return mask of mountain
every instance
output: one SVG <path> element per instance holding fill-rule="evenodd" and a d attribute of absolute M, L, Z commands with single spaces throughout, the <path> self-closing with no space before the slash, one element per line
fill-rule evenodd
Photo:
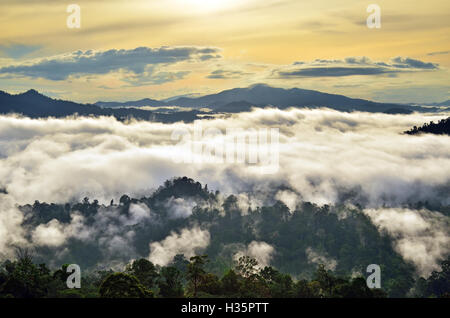
<path fill-rule="evenodd" d="M 165 102 L 147 98 L 141 100 L 122 102 L 105 102 L 99 101 L 94 104 L 101 107 L 113 108 L 131 106 L 139 107 L 148 106 L 158 107 L 161 106 L 168 106 Z"/>
<path fill-rule="evenodd" d="M 450 100 L 446 100 L 448 101 L 445 101 L 441 103 L 438 104 L 438 106 L 450 106 Z"/>
<path fill-rule="evenodd" d="M 99 106 L 90 104 L 81 104 L 69 101 L 54 99 L 41 94 L 35 90 L 32 89 L 27 92 L 15 95 L 0 91 L 0 114 L 16 113 L 33 118 L 50 117 L 64 117 L 77 114 L 81 116 L 113 116 L 119 120 L 124 120 L 128 118 L 134 118 L 144 120 L 164 122 L 167 123 L 181 121 L 190 122 L 198 118 L 199 111 L 191 111 L 179 112 L 172 114 L 161 113 L 135 108 L 103 108 Z"/>
<path fill-rule="evenodd" d="M 450 100 L 446 100 L 448 101 L 444 101 L 439 103 L 440 102 L 436 103 L 432 103 L 429 105 L 434 106 L 450 106 Z"/>
<path fill-rule="evenodd" d="M 194 98 L 198 97 L 203 96 L 203 94 L 197 93 L 189 93 L 191 94 L 186 94 L 173 96 L 162 100 L 163 101 L 167 103 L 173 102 L 172 101 L 182 97 L 187 97 Z"/>
<path fill-rule="evenodd" d="M 374 102 L 367 100 L 350 98 L 342 95 L 323 93 L 318 91 L 295 88 L 289 89 L 277 88 L 262 84 L 258 84 L 245 88 L 236 88 L 200 97 L 181 97 L 170 100 L 170 105 L 175 106 L 194 108 L 194 110 L 167 113 L 162 110 L 152 111 L 132 107 L 124 108 L 124 106 L 133 106 L 137 107 L 146 106 L 170 106 L 165 102 L 147 98 L 135 101 L 123 102 L 98 102 L 94 104 L 81 104 L 65 100 L 53 99 L 39 93 L 35 90 L 30 90 L 24 93 L 13 95 L 0 91 L 0 113 L 19 113 L 33 118 L 40 117 L 62 117 L 76 114 L 80 115 L 113 116 L 121 120 L 132 117 L 145 120 L 168 122 L 182 121 L 189 122 L 198 118 L 198 114 L 206 114 L 198 109 L 206 107 L 218 112 L 225 112 L 234 113 L 248 111 L 253 107 L 273 106 L 282 109 L 290 107 L 326 107 L 342 111 L 354 111 L 377 112 L 396 114 L 406 114 L 415 111 L 437 111 L 438 108 L 428 108 L 417 106 Z"/>
<path fill-rule="evenodd" d="M 218 93 L 195 98 L 183 97 L 173 100 L 172 103 L 179 106 L 192 107 L 196 108 L 207 107 L 214 110 L 227 111 L 227 106 L 231 107 L 229 112 L 247 111 L 249 104 L 259 107 L 270 105 L 283 109 L 290 107 L 326 107 L 342 111 L 361 111 L 374 112 L 397 113 L 409 113 L 415 110 L 420 111 L 425 110 L 420 107 L 416 107 L 405 105 L 386 103 L 378 103 L 367 100 L 350 98 L 342 95 L 324 93 L 318 91 L 295 88 L 289 89 L 277 88 L 262 84 L 258 84 L 245 88 L 235 88 Z M 242 107 L 238 107 L 240 103 Z"/>
<path fill-rule="evenodd" d="M 217 112 L 223 112 L 236 113 L 241 112 L 250 111 L 252 107 L 257 107 L 257 106 L 253 104 L 246 101 L 236 101 L 227 104 L 216 109 Z"/>
<path fill-rule="evenodd" d="M 351 98 L 341 95 L 324 93 L 319 91 L 302 89 L 298 88 L 287 89 L 272 87 L 265 84 L 258 84 L 245 88 L 236 88 L 227 90 L 214 94 L 196 96 L 200 94 L 191 94 L 177 97 L 177 96 L 160 101 L 150 99 L 146 99 L 121 103 L 122 102 L 97 102 L 96 105 L 104 107 L 145 106 L 161 106 L 168 105 L 193 108 L 197 109 L 208 108 L 218 112 L 227 112 L 234 113 L 248 111 L 253 107 L 260 107 L 271 106 L 283 109 L 290 107 L 326 107 L 342 111 L 355 111 L 380 112 L 394 114 L 406 114 L 415 111 L 434 111 L 438 110 L 434 108 L 388 103 L 380 103 L 362 99 Z"/>

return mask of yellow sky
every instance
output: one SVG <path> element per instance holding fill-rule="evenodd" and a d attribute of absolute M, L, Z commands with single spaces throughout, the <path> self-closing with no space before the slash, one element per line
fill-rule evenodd
<path fill-rule="evenodd" d="M 139 86 L 122 88 L 126 95 L 166 97 L 175 92 L 183 93 L 212 91 L 259 82 L 267 82 L 276 86 L 295 86 L 344 93 L 359 97 L 377 98 L 372 89 L 379 91 L 385 87 L 407 89 L 415 85 L 435 91 L 437 101 L 449 95 L 450 39 L 450 0 L 430 0 L 426 1 L 396 0 L 363 1 L 359 0 L 101 0 L 18 0 L 1 0 L 0 35 L 0 47 L 7 47 L 15 45 L 35 46 L 40 48 L 24 56 L 0 56 L 0 62 L 3 66 L 80 50 L 133 49 L 137 47 L 186 46 L 216 47 L 221 50 L 221 60 L 191 64 L 190 75 L 178 80 L 156 85 Z M 296 61 L 331 60 L 365 56 L 374 61 L 385 62 L 395 57 L 407 57 L 429 63 L 439 64 L 439 70 L 432 72 L 427 71 L 387 78 L 373 77 L 306 78 L 283 80 L 275 80 L 269 76 L 274 68 L 281 68 Z M 48 92 L 89 101 L 96 98 L 112 96 L 119 97 L 118 93 L 99 88 L 99 86 L 120 85 L 120 78 L 110 74 L 96 78 L 71 78 L 71 82 L 23 77 L 19 79 L 0 79 L 0 84 L 8 89 L 20 91 L 24 86 L 37 85 Z M 66 25 L 67 14 L 66 9 L 71 2 L 81 6 L 81 29 L 68 29 Z M 374 2 L 381 7 L 381 29 L 370 29 L 365 25 L 368 14 L 365 9 Z M 208 79 L 206 75 L 218 68 L 238 70 L 251 75 L 228 79 Z M 345 85 L 351 88 L 354 81 L 364 82 L 366 88 L 345 89 Z M 189 65 L 178 64 L 171 69 L 185 71 Z"/>

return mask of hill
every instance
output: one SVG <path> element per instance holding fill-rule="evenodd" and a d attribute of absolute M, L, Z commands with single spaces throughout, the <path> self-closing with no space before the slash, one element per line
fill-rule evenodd
<path fill-rule="evenodd" d="M 425 123 L 423 126 L 419 127 L 414 126 L 413 128 L 407 131 L 405 131 L 406 134 L 413 135 L 424 133 L 428 133 L 442 135 L 450 135 L 450 117 L 446 118 L 448 119 L 443 119 L 436 123 L 435 124 L 432 120 L 430 123 Z"/>
<path fill-rule="evenodd" d="M 198 118 L 199 111 L 187 111 L 170 114 L 154 112 L 137 108 L 103 108 L 99 106 L 90 104 L 81 104 L 69 101 L 53 99 L 42 94 L 32 89 L 23 93 L 15 95 L 0 91 L 0 114 L 16 113 L 33 118 L 54 117 L 64 117 L 73 115 L 86 116 L 113 116 L 119 120 L 125 120 L 131 118 L 152 121 L 164 122 L 167 123 L 181 121 L 190 122 Z"/>
<path fill-rule="evenodd" d="M 262 84 L 258 84 L 245 88 L 235 88 L 218 93 L 195 98 L 183 97 L 173 100 L 172 104 L 182 106 L 198 108 L 207 107 L 215 110 L 226 111 L 228 105 L 230 112 L 247 111 L 249 105 L 262 106 L 272 105 L 281 109 L 292 107 L 326 107 L 342 111 L 360 111 L 375 112 L 398 113 L 409 113 L 415 110 L 420 111 L 421 107 L 414 107 L 405 105 L 373 102 L 367 100 L 350 98 L 342 95 L 330 94 L 312 90 L 308 90 L 297 88 L 287 89 L 277 88 Z"/>

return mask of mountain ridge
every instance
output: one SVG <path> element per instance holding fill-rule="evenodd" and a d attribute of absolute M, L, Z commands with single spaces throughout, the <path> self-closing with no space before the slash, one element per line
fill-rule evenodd
<path fill-rule="evenodd" d="M 119 120 L 126 120 L 131 118 L 168 123 L 179 121 L 190 122 L 198 118 L 199 111 L 187 111 L 170 114 L 162 113 L 136 108 L 103 108 L 99 106 L 91 104 L 82 104 L 70 101 L 58 99 L 54 99 L 44 95 L 33 89 L 31 89 L 25 92 L 13 95 L 0 90 L 0 114 L 12 114 L 10 113 L 20 114 L 31 118 L 64 117 L 76 115 L 83 116 L 112 116 Z"/>
<path fill-rule="evenodd" d="M 77 114 L 87 116 L 113 116 L 121 120 L 132 117 L 138 119 L 167 122 L 184 121 L 189 122 L 198 118 L 197 114 L 202 113 L 201 108 L 209 108 L 217 113 L 234 113 L 250 111 L 252 107 L 264 107 L 268 106 L 283 109 L 291 107 L 304 108 L 313 108 L 324 107 L 347 112 L 355 111 L 376 112 L 394 114 L 407 114 L 414 111 L 425 112 L 432 112 L 440 109 L 436 108 L 387 103 L 380 103 L 362 99 L 351 98 L 343 95 L 324 93 L 319 91 L 296 88 L 285 89 L 273 87 L 263 84 L 258 84 L 245 88 L 235 88 L 208 95 L 197 97 L 181 97 L 168 102 L 147 98 L 126 102 L 98 102 L 94 104 L 84 104 L 58 99 L 54 99 L 44 95 L 33 89 L 14 95 L 0 91 L 0 113 L 17 113 L 34 118 L 39 117 L 63 117 Z M 190 108 L 190 110 L 166 113 L 141 109 L 142 106 L 176 106 Z"/>
<path fill-rule="evenodd" d="M 247 111 L 250 109 L 249 104 L 255 107 L 273 106 L 281 109 L 285 109 L 291 107 L 307 107 L 311 108 L 320 107 L 326 107 L 342 111 L 362 111 L 373 112 L 398 113 L 410 113 L 413 111 L 432 111 L 436 109 L 425 109 L 419 106 L 414 106 L 392 103 L 381 103 L 363 99 L 355 98 L 351 98 L 343 95 L 326 93 L 320 91 L 297 88 L 293 88 L 287 89 L 274 87 L 264 84 L 257 84 L 243 88 L 234 88 L 198 97 L 188 97 L 184 96 L 177 98 L 169 98 L 170 102 L 165 103 L 175 106 L 194 108 L 198 109 L 203 108 L 209 108 L 215 111 L 224 112 L 236 112 Z M 134 105 L 140 101 L 128 102 L 121 104 Z M 240 102 L 243 107 L 238 107 Z M 103 102 L 96 102 L 97 105 Z M 226 105 L 230 105 L 228 110 Z"/>

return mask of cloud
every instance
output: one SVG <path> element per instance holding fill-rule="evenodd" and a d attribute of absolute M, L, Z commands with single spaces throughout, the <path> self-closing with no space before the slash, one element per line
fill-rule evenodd
<path fill-rule="evenodd" d="M 23 245 L 27 243 L 25 236 L 25 230 L 21 226 L 24 219 L 23 215 L 17 208 L 12 198 L 5 194 L 0 192 L 0 259 L 13 256 L 13 247 L 17 245 Z"/>
<path fill-rule="evenodd" d="M 108 73 L 121 70 L 136 75 L 147 73 L 156 65 L 160 66 L 174 64 L 178 62 L 185 61 L 203 60 L 211 58 L 211 54 L 217 54 L 219 49 L 213 48 L 189 47 L 163 47 L 157 48 L 140 47 L 128 50 L 124 49 L 119 50 L 115 49 L 104 51 L 96 51 L 92 50 L 84 51 L 78 51 L 67 54 L 59 55 L 42 59 L 27 61 L 20 64 L 5 66 L 0 69 L 0 74 L 11 74 L 19 76 L 27 76 L 33 78 L 44 78 L 49 80 L 58 81 L 65 80 L 72 76 L 96 75 Z M 173 79 L 173 76 L 180 77 L 180 73 L 160 73 L 156 75 L 157 81 Z"/>
<path fill-rule="evenodd" d="M 262 241 L 252 241 L 248 246 L 242 249 L 234 254 L 234 261 L 238 261 L 240 257 L 245 256 L 256 259 L 259 268 L 263 268 L 270 265 L 270 262 L 275 252 L 274 247 L 267 243 Z"/>
<path fill-rule="evenodd" d="M 437 69 L 438 65 L 434 63 L 428 63 L 415 59 L 407 58 L 397 57 L 391 60 L 394 62 L 393 66 L 395 67 L 402 68 L 423 69 Z"/>
<path fill-rule="evenodd" d="M 449 218 L 439 213 L 426 210 L 414 210 L 398 208 L 392 208 L 388 209 L 380 209 L 376 210 L 370 209 L 364 211 L 380 229 L 387 232 L 394 240 L 394 248 L 404 259 L 413 263 L 417 269 L 418 273 L 424 277 L 428 277 L 433 270 L 439 270 L 438 261 L 446 257 L 450 252 L 450 225 Z"/>
<path fill-rule="evenodd" d="M 165 83 L 176 81 L 185 78 L 191 71 L 168 72 L 164 71 L 160 72 L 157 71 L 153 68 L 149 68 L 148 70 L 140 74 L 136 74 L 132 73 L 123 77 L 122 80 L 127 83 L 131 86 L 159 85 Z"/>
<path fill-rule="evenodd" d="M 154 222 L 155 218 L 153 214 L 145 204 L 140 203 L 138 204 L 130 204 L 128 213 L 123 213 L 120 206 L 99 206 L 98 211 L 94 219 L 90 219 L 82 215 L 80 211 L 70 211 L 70 223 L 64 223 L 54 219 L 45 224 L 40 224 L 35 228 L 30 230 L 31 234 L 31 244 L 35 246 L 54 248 L 55 251 L 68 251 L 71 243 L 75 240 L 85 243 L 91 246 L 96 246 L 104 262 L 115 261 L 127 261 L 138 256 L 135 247 L 135 232 L 132 226 L 143 225 Z M 58 258 L 50 260 L 53 262 L 58 261 Z M 30 217 L 29 214 L 24 217 Z M 91 253 L 95 254 L 95 250 Z M 64 256 L 63 252 L 60 256 Z"/>
<path fill-rule="evenodd" d="M 182 198 L 178 198 L 170 197 L 164 204 L 167 209 L 169 217 L 170 218 L 185 218 L 189 217 L 192 213 L 192 209 L 198 204 L 195 201 Z"/>
<path fill-rule="evenodd" d="M 288 110 L 266 109 L 256 109 L 252 112 L 236 114 L 229 117 L 201 121 L 204 131 L 209 128 L 218 128 L 225 135 L 227 128 L 263 128 L 280 127 L 279 150 L 280 169 L 276 174 L 264 176 L 252 165 L 225 162 L 221 164 L 197 163 L 188 164 L 174 162 L 173 155 L 186 157 L 192 149 L 181 147 L 171 139 L 173 131 L 183 129 L 193 132 L 194 124 L 138 122 L 123 123 L 108 117 L 95 118 L 33 119 L 10 116 L 0 116 L 0 188 L 5 188 L 16 203 L 27 204 L 37 199 L 49 202 L 62 203 L 72 199 L 79 200 L 86 196 L 106 202 L 124 193 L 129 193 L 139 197 L 151 185 L 155 186 L 174 176 L 187 175 L 218 189 L 232 193 L 247 193 L 255 195 L 257 186 L 271 185 L 274 181 L 286 185 L 303 199 L 321 204 L 339 202 L 339 192 L 358 188 L 366 201 L 374 206 L 388 204 L 395 205 L 410 201 L 429 200 L 445 203 L 449 201 L 439 190 L 448 187 L 449 176 L 444 168 L 449 166 L 448 136 L 427 135 L 413 137 L 400 134 L 403 130 L 432 120 L 436 121 L 446 115 L 411 114 L 403 116 L 383 114 L 359 113 L 342 113 L 337 111 L 320 109 L 292 109 Z M 215 141 L 220 146 L 221 136 Z"/>
<path fill-rule="evenodd" d="M 349 67 L 318 67 L 316 68 L 304 68 L 294 71 L 278 72 L 279 76 L 283 78 L 296 77 L 337 77 L 357 75 L 376 75 L 388 73 L 393 73 L 393 71 L 381 68 L 375 68 L 371 67 L 369 68 L 365 68 L 357 67 L 359 68 Z"/>
<path fill-rule="evenodd" d="M 450 54 L 450 51 L 438 51 L 436 52 L 431 52 L 426 55 L 430 56 L 443 55 L 445 55 Z"/>
<path fill-rule="evenodd" d="M 176 254 L 182 254 L 189 258 L 194 256 L 209 245 L 210 239 L 210 235 L 208 230 L 204 230 L 198 227 L 194 227 L 191 229 L 182 229 L 180 234 L 173 232 L 163 240 L 160 242 L 154 242 L 150 243 L 150 251 L 149 260 L 155 264 L 162 266 L 165 266 L 170 263 Z"/>
<path fill-rule="evenodd" d="M 19 59 L 30 54 L 39 50 L 43 47 L 39 45 L 28 45 L 22 44 L 12 43 L 10 44 L 4 45 L 0 45 L 0 54 L 4 55 L 11 58 Z"/>
<path fill-rule="evenodd" d="M 343 60 L 337 60 L 317 59 L 311 62 L 298 61 L 289 66 L 279 69 L 274 70 L 274 75 L 280 78 L 286 79 L 293 78 L 322 77 L 337 77 L 360 76 L 373 76 L 385 74 L 389 76 L 395 76 L 399 73 L 415 71 L 434 70 L 439 69 L 439 65 L 434 63 L 428 63 L 415 59 L 398 57 L 394 58 L 389 62 L 375 62 L 366 57 L 348 57 Z"/>
<path fill-rule="evenodd" d="M 308 263 L 319 265 L 319 264 L 323 264 L 325 267 L 325 269 L 334 271 L 336 268 L 337 264 L 338 264 L 336 260 L 330 257 L 324 253 L 320 253 L 316 251 L 310 247 L 308 247 L 305 251 L 307 257 Z"/>
<path fill-rule="evenodd" d="M 54 219 L 46 224 L 40 224 L 34 231 L 32 235 L 32 240 L 35 244 L 43 246 L 60 246 L 65 243 L 66 239 L 64 232 L 64 227 L 58 220 Z"/>
<path fill-rule="evenodd" d="M 276 199 L 281 201 L 282 202 L 288 207 L 292 214 L 296 209 L 297 204 L 300 203 L 300 199 L 297 193 L 294 192 L 289 190 L 281 190 L 276 193 L 275 197 Z"/>
<path fill-rule="evenodd" d="M 212 79 L 236 79 L 240 78 L 245 75 L 249 75 L 249 73 L 245 73 L 241 71 L 237 71 L 225 70 L 220 69 L 218 70 L 212 71 L 207 77 L 207 78 Z"/>
<path fill-rule="evenodd" d="M 40 201 L 59 203 L 78 201 L 86 196 L 106 204 L 125 193 L 138 198 L 149 194 L 153 189 L 174 176 L 189 176 L 224 194 L 236 194 L 238 208 L 245 214 L 248 209 L 274 203 L 275 199 L 284 202 L 292 211 L 298 202 L 307 201 L 319 204 L 357 204 L 373 210 L 402 208 L 424 202 L 437 206 L 450 205 L 450 152 L 448 147 L 449 137 L 434 135 L 409 136 L 401 133 L 413 126 L 447 117 L 448 113 L 396 115 L 357 112 L 345 113 L 327 109 L 291 109 L 283 110 L 266 108 L 208 120 L 200 120 L 204 131 L 209 128 L 219 129 L 224 134 L 213 139 L 216 146 L 223 144 L 227 128 L 258 129 L 279 128 L 279 170 L 272 174 L 261 174 L 257 164 L 239 163 L 175 163 L 174 157 L 185 158 L 192 154 L 193 149 L 182 146 L 171 138 L 173 131 L 183 129 L 193 133 L 195 124 L 176 123 L 170 124 L 140 121 L 120 122 L 110 117 L 90 118 L 31 119 L 9 115 L 0 117 L 0 189 L 5 189 L 8 194 L 0 193 L 0 253 L 8 254 L 13 244 L 26 243 L 28 230 L 20 226 L 25 216 L 14 206 Z M 98 245 L 108 258 L 132 258 L 138 256 L 133 247 L 134 237 L 133 225 L 154 222 L 155 215 L 144 205 L 131 205 L 129 215 L 122 215 L 118 207 L 101 207 L 92 225 L 74 210 L 69 224 L 47 223 L 34 232 L 35 244 L 63 248 L 72 238 Z M 422 272 L 431 269 L 441 255 L 443 240 L 427 233 L 443 233 L 443 219 L 427 217 L 421 214 L 427 228 L 416 230 L 416 242 L 412 233 L 398 235 L 398 252 L 410 258 L 412 242 L 431 255 L 415 262 Z M 187 253 L 207 242 L 203 228 L 196 231 L 187 230 L 180 233 L 173 233 L 155 245 L 152 258 L 164 264 L 178 251 L 178 244 Z M 168 215 L 174 218 L 184 218 L 192 213 L 193 201 L 173 199 L 167 206 Z M 194 239 L 195 244 L 182 245 L 182 239 L 198 235 L 202 240 Z M 397 213 L 383 213 L 395 224 L 403 210 Z M 386 225 L 377 219 L 373 223 Z"/>

